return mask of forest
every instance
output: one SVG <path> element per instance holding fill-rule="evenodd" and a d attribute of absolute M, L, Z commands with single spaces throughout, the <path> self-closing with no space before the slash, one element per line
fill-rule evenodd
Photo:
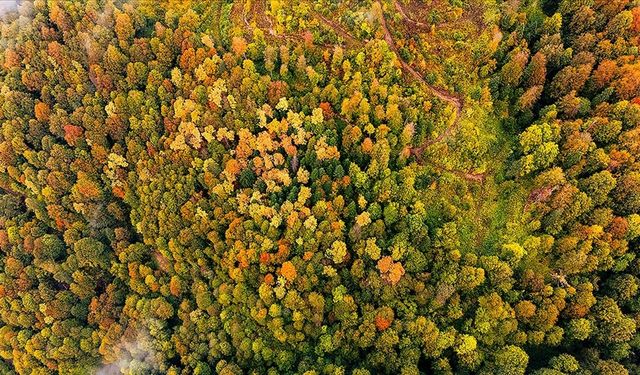
<path fill-rule="evenodd" d="M 461 375 L 640 375 L 640 0 L 23 0 L 0 16 L 0 374 L 140 375 L 144 374 Z"/>

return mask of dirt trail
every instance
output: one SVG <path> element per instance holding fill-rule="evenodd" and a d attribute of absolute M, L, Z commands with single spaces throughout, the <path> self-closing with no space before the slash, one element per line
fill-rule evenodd
<path fill-rule="evenodd" d="M 397 0 L 395 0 L 394 3 L 396 9 L 405 20 L 409 23 L 417 27 L 425 29 L 429 29 L 431 25 L 418 21 L 417 21 L 408 16 L 403 8 Z"/>
<path fill-rule="evenodd" d="M 415 155 L 419 155 L 423 153 L 426 148 L 433 144 L 441 141 L 450 136 L 454 129 L 458 127 L 462 113 L 463 103 L 462 98 L 450 92 L 445 89 L 436 87 L 426 82 L 423 76 L 407 63 L 401 56 L 388 28 L 384 15 L 381 10 L 379 16 L 379 20 L 384 33 L 385 40 L 396 55 L 403 69 L 411 75 L 418 81 L 429 89 L 433 95 L 442 100 L 447 102 L 454 107 L 456 116 L 452 124 L 448 127 L 436 138 L 428 140 L 421 145 L 412 149 L 411 153 Z M 382 9 L 378 1 L 378 8 Z M 396 6 L 400 5 L 396 1 Z"/>
<path fill-rule="evenodd" d="M 446 172 L 451 173 L 468 181 L 476 182 L 482 184 L 485 182 L 486 175 L 482 173 L 478 173 L 466 172 L 459 170 L 455 169 L 451 169 L 438 165 L 433 165 L 429 165 L 439 172 Z"/>
<path fill-rule="evenodd" d="M 385 40 L 395 53 L 403 68 L 413 76 L 417 80 L 428 88 L 436 97 L 449 103 L 455 107 L 457 115 L 461 114 L 462 108 L 462 101 L 460 97 L 444 89 L 436 87 L 426 82 L 422 75 L 418 72 L 405 61 L 401 57 L 396 45 L 387 26 L 385 18 L 383 14 L 379 15 L 381 25 L 383 29 Z"/>
<path fill-rule="evenodd" d="M 468 180 L 477 182 L 484 183 L 486 176 L 485 174 L 475 173 L 470 173 L 466 172 L 468 173 L 463 173 L 462 176 L 463 177 Z"/>
<path fill-rule="evenodd" d="M 423 152 L 431 145 L 440 142 L 449 137 L 458 126 L 459 126 L 462 114 L 462 110 L 464 105 L 462 97 L 445 89 L 434 86 L 426 82 L 423 76 L 406 62 L 401 56 L 388 28 L 384 14 L 381 10 L 379 17 L 385 40 L 396 55 L 403 69 L 416 79 L 419 82 L 430 90 L 434 96 L 452 105 L 455 109 L 455 118 L 447 128 L 435 138 L 427 140 L 421 145 L 410 150 L 420 163 Z M 474 173 L 454 170 L 438 167 L 438 169 L 452 173 L 467 180 L 483 184 L 487 175 L 481 173 Z M 395 1 L 396 8 L 404 17 L 408 19 L 397 2 Z M 378 2 L 379 9 L 382 9 L 380 3 Z"/>

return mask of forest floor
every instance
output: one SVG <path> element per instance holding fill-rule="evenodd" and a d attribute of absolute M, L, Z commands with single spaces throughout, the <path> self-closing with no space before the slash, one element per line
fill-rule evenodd
<path fill-rule="evenodd" d="M 394 0 L 394 4 L 395 8 L 405 21 L 415 27 L 422 29 L 430 29 L 431 25 L 428 24 L 420 21 L 415 20 L 407 15 L 404 8 L 400 4 L 397 0 Z"/>

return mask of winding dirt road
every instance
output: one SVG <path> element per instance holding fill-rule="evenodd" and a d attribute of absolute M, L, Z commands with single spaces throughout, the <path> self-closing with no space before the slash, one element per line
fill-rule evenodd
<path fill-rule="evenodd" d="M 384 33 L 384 39 L 396 55 L 403 69 L 431 91 L 433 95 L 442 100 L 447 102 L 455 108 L 455 118 L 451 125 L 444 130 L 438 137 L 426 141 L 421 145 L 411 149 L 411 153 L 416 156 L 421 155 L 428 146 L 443 140 L 451 135 L 453 131 L 459 124 L 462 113 L 463 103 L 463 99 L 457 95 L 448 91 L 445 89 L 436 87 L 426 82 L 423 76 L 407 63 L 401 56 L 387 26 L 386 20 L 382 11 L 380 11 L 379 20 Z M 378 1 L 378 8 L 382 9 Z M 396 6 L 400 5 L 396 1 Z"/>
<path fill-rule="evenodd" d="M 405 11 L 397 0 L 395 0 L 394 3 L 395 8 L 406 21 L 419 28 L 428 29 L 430 29 L 431 25 L 418 21 L 417 21 L 408 16 Z"/>

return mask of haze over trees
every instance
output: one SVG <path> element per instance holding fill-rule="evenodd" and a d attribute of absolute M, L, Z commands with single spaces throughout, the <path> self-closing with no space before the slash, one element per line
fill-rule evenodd
<path fill-rule="evenodd" d="M 208 1 L 29 0 L 0 21 L 0 372 L 5 374 L 397 374 L 612 375 L 640 373 L 640 71 L 640 2 L 628 0 L 541 1 L 449 0 L 234 0 Z"/>

